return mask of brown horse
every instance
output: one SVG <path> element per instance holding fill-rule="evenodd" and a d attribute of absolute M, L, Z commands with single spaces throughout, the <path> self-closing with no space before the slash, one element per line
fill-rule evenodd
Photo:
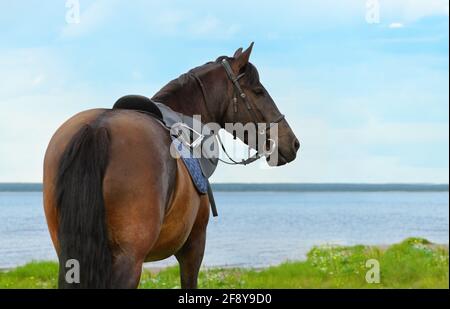
<path fill-rule="evenodd" d="M 44 160 L 44 209 L 51 237 L 59 258 L 59 288 L 136 288 L 139 283 L 143 262 L 162 260 L 175 254 L 180 266 L 182 288 L 195 288 L 205 246 L 206 229 L 209 218 L 209 201 L 207 195 L 200 195 L 195 188 L 186 168 L 180 159 L 174 159 L 170 154 L 169 148 L 171 140 L 167 130 L 156 120 L 145 114 L 129 110 L 95 109 L 82 112 L 72 117 L 59 128 L 50 141 Z M 286 121 L 281 115 L 274 102 L 260 82 L 257 70 L 249 61 L 252 45 L 245 51 L 238 49 L 233 57 L 221 57 L 217 60 L 196 68 L 172 81 L 159 91 L 152 99 L 186 115 L 201 115 L 203 123 L 214 122 L 222 125 L 226 123 L 269 122 L 279 118 L 279 136 L 277 148 L 278 160 L 274 165 L 282 165 L 295 159 L 300 144 Z M 79 282 L 72 283 L 66 282 L 67 261 L 75 259 L 79 262 L 80 277 Z M 236 85 L 253 109 L 251 114 L 243 104 L 237 104 L 237 112 L 231 107 Z M 232 80 L 222 64 L 224 58 L 235 75 L 242 78 Z"/>

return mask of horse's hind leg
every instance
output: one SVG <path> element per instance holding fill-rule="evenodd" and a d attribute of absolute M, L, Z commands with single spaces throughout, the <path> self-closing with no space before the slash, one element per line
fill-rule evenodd
<path fill-rule="evenodd" d="M 201 197 L 201 203 L 197 217 L 194 225 L 188 238 L 182 248 L 175 254 L 180 266 L 181 288 L 186 289 L 192 289 L 197 288 L 197 282 L 199 270 L 203 259 L 206 237 L 206 229 L 209 217 L 209 202 L 206 196 Z"/>
<path fill-rule="evenodd" d="M 133 257 L 126 253 L 122 253 L 115 257 L 114 261 L 113 270 L 112 287 L 116 289 L 134 289 L 138 287 L 140 280 L 142 269 L 143 261 L 138 261 Z"/>

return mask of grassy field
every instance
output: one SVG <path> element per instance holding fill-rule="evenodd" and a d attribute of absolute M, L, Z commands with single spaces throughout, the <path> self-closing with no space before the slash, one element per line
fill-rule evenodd
<path fill-rule="evenodd" d="M 449 288 L 449 260 L 448 247 L 434 245 L 424 239 L 410 238 L 401 243 L 386 247 L 353 246 L 349 247 L 315 247 L 308 254 L 307 260 L 287 262 L 280 265 L 259 270 L 236 268 L 217 268 L 201 270 L 199 281 L 199 288 Z M 0 274 L 0 288 L 55 288 L 57 284 L 58 265 L 53 262 L 34 262 Z M 155 274 L 145 270 L 142 276 L 140 288 L 179 288 L 179 275 L 177 267 L 170 267 Z M 379 262 L 380 270 L 380 283 L 367 283 L 365 277 L 369 268 L 365 266 L 368 259 L 375 259 Z"/>

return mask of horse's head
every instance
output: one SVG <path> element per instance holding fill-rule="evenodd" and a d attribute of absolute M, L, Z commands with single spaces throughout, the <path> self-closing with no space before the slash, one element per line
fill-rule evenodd
<path fill-rule="evenodd" d="M 240 47 L 235 53 L 233 57 L 221 56 L 214 62 L 209 62 L 204 65 L 194 68 L 187 73 L 172 81 L 160 90 L 152 99 L 167 105 L 174 110 L 187 115 L 201 115 L 203 123 L 213 123 L 233 134 L 240 139 L 250 147 L 257 150 L 259 155 L 265 155 L 269 165 L 276 166 L 283 165 L 294 160 L 300 144 L 283 115 L 279 110 L 268 92 L 261 83 L 257 69 L 249 60 L 253 45 L 253 42 L 248 49 L 244 51 Z M 272 136 L 275 131 L 276 136 Z"/>
<path fill-rule="evenodd" d="M 242 136 L 237 135 L 243 142 L 253 148 L 258 147 L 258 137 L 266 137 L 266 143 L 263 147 L 272 148 L 272 154 L 266 156 L 267 163 L 273 166 L 280 166 L 292 161 L 296 158 L 296 154 L 300 146 L 300 144 L 285 118 L 266 89 L 261 83 L 257 69 L 249 60 L 253 45 L 253 42 L 248 49 L 244 51 L 240 47 L 235 53 L 233 57 L 220 57 L 216 62 L 221 64 L 225 69 L 229 81 L 227 89 L 229 102 L 223 118 L 223 122 L 227 123 L 257 124 L 255 123 L 263 124 L 262 128 L 257 126 L 256 141 L 251 139 L 246 133 Z M 278 129 L 277 136 L 273 137 L 270 133 L 274 132 L 272 125 L 277 125 Z"/>

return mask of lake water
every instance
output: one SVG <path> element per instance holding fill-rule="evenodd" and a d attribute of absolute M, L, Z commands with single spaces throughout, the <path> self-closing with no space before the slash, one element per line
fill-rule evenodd
<path fill-rule="evenodd" d="M 208 228 L 207 246 L 203 266 L 245 266 L 258 267 L 276 264 L 289 259 L 303 259 L 308 251 L 313 245 L 332 244 L 346 245 L 361 244 L 391 244 L 412 236 L 426 238 L 433 242 L 444 244 L 449 244 L 449 192 L 244 192 L 217 192 L 215 196 L 219 212 L 219 218 L 211 218 Z M 0 192 L 0 268 L 8 268 L 34 260 L 57 260 L 49 237 L 42 207 L 42 192 Z M 160 262 L 149 263 L 148 266 L 162 266 L 175 263 L 175 259 L 171 258 Z"/>

